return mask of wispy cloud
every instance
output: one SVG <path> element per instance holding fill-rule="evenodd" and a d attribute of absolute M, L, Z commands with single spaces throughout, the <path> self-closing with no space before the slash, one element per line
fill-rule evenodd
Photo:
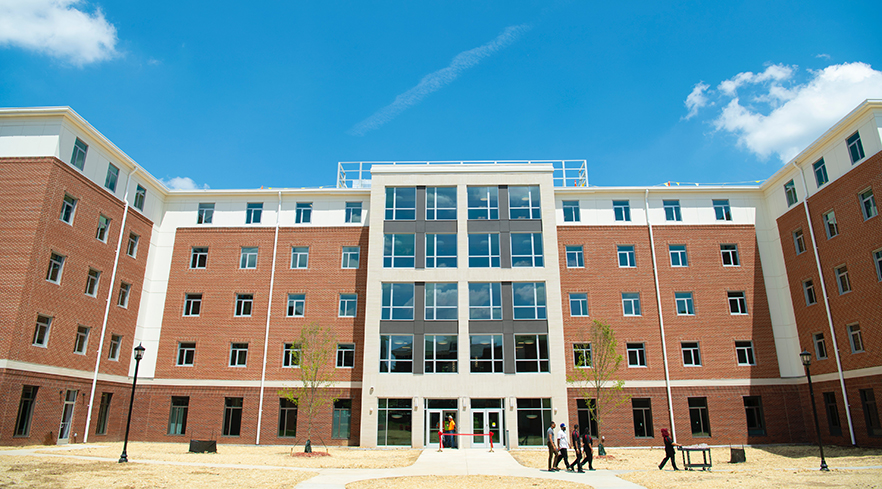
<path fill-rule="evenodd" d="M 196 190 L 207 189 L 211 188 L 207 184 L 199 185 L 195 181 L 188 177 L 175 177 L 168 179 L 161 179 L 159 180 L 170 189 L 175 190 Z"/>
<path fill-rule="evenodd" d="M 354 125 L 347 133 L 354 135 L 362 136 L 368 132 L 379 128 L 409 108 L 417 104 L 427 96 L 437 91 L 456 80 L 462 72 L 478 64 L 483 60 L 510 45 L 532 27 L 528 25 L 517 25 L 508 27 L 494 39 L 484 45 L 462 52 L 455 56 L 449 65 L 442 69 L 424 76 L 416 86 L 397 96 L 393 102 L 377 111 L 369 117 Z"/>
<path fill-rule="evenodd" d="M 699 81 L 694 87 L 692 92 L 687 97 L 684 103 L 689 110 L 687 115 L 682 118 L 687 120 L 698 114 L 699 109 L 708 105 L 709 100 L 705 92 L 710 88 L 709 85 Z"/>
<path fill-rule="evenodd" d="M 106 20 L 102 11 L 97 8 L 92 14 L 77 8 L 85 3 L 81 0 L 1 0 L 0 5 L 0 47 L 15 46 L 51 56 L 78 66 L 110 59 L 118 54 L 115 47 L 118 41 L 116 28 Z"/>

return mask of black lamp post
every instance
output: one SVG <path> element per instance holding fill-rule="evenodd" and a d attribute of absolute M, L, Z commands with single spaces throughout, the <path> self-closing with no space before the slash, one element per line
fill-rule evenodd
<path fill-rule="evenodd" d="M 126 453 L 131 421 L 135 390 L 138 374 L 139 364 L 144 354 L 145 348 L 140 344 L 134 348 L 134 356 L 136 363 L 134 374 L 130 403 L 128 412 L 128 416 L 123 450 L 120 458 L 118 462 L 121 463 L 128 462 L 127 453 Z"/>
<path fill-rule="evenodd" d="M 811 353 L 807 351 L 800 352 L 800 357 L 806 373 L 814 418 L 814 423 L 818 439 L 818 443 L 821 459 L 820 471 L 825 471 L 829 470 L 825 460 L 823 447 L 819 425 L 816 405 L 813 393 L 813 389 L 810 371 L 811 357 L 812 357 Z"/>

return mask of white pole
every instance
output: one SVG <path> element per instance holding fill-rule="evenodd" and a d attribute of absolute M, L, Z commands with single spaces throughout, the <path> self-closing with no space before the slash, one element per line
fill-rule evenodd
<path fill-rule="evenodd" d="M 278 203 L 275 228 L 275 232 L 272 259 L 271 281 L 270 282 L 267 313 L 266 317 L 265 336 L 260 386 L 256 441 L 255 442 L 256 446 L 260 444 L 260 438 L 262 421 L 263 403 L 265 387 L 268 347 L 270 322 L 273 296 L 274 286 L 274 279 L 276 267 L 276 253 L 278 240 L 281 209 L 281 190 L 278 193 Z"/>

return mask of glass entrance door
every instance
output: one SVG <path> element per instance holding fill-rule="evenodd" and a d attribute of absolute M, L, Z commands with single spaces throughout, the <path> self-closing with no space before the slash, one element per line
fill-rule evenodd
<path fill-rule="evenodd" d="M 456 425 L 456 431 L 461 433 L 461 429 L 458 424 L 456 409 L 426 409 L 426 431 L 425 435 L 426 443 L 427 448 L 439 448 L 439 431 L 446 431 L 447 422 L 448 416 L 452 416 Z M 452 440 L 454 447 L 459 445 L 461 437 L 454 437 L 458 439 Z M 451 441 L 445 439 L 444 448 L 450 448 Z"/>
<path fill-rule="evenodd" d="M 472 411 L 473 431 L 474 434 L 484 433 L 492 436 L 493 445 L 497 446 L 501 444 L 502 423 L 502 409 L 482 409 Z M 476 436 L 472 442 L 474 447 L 479 448 L 490 448 L 490 436 Z"/>
<path fill-rule="evenodd" d="M 78 391 L 76 390 L 67 390 L 66 393 L 63 408 L 57 443 L 60 444 L 67 444 L 69 440 L 74 409 Z"/>

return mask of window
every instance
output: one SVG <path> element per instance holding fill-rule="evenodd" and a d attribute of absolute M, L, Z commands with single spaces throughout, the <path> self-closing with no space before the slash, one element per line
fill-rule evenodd
<path fill-rule="evenodd" d="M 231 343 L 230 356 L 230 360 L 229 367 L 243 367 L 247 366 L 248 343 Z"/>
<path fill-rule="evenodd" d="M 384 268 L 413 268 L 415 264 L 415 234 L 384 234 L 384 259 L 383 264 Z"/>
<path fill-rule="evenodd" d="M 633 245 L 617 245 L 618 260 L 618 264 L 620 268 L 627 268 L 636 267 L 636 263 L 635 250 Z"/>
<path fill-rule="evenodd" d="M 859 324 L 848 325 L 847 328 L 852 353 L 859 353 L 864 351 L 864 348 L 862 339 L 861 330 Z"/>
<path fill-rule="evenodd" d="M 119 173 L 119 169 L 112 164 L 108 164 L 108 167 L 104 187 L 111 191 L 115 193 L 117 186 L 118 179 Z"/>
<path fill-rule="evenodd" d="M 201 293 L 199 294 L 185 294 L 185 300 L 184 311 L 183 316 L 199 316 L 201 311 L 202 295 Z"/>
<path fill-rule="evenodd" d="M 203 269 L 207 267 L 207 263 L 208 247 L 192 247 L 191 250 L 190 269 Z"/>
<path fill-rule="evenodd" d="M 457 320 L 458 314 L 457 308 L 458 294 L 456 283 L 425 283 L 425 320 Z"/>
<path fill-rule="evenodd" d="M 146 189 L 140 185 L 136 185 L 136 193 L 134 199 L 133 206 L 142 212 L 144 207 L 146 196 Z"/>
<path fill-rule="evenodd" d="M 684 366 L 702 366 L 701 360 L 699 344 L 698 342 L 681 342 L 681 348 Z"/>
<path fill-rule="evenodd" d="M 495 220 L 499 219 L 498 200 L 498 187 L 467 187 L 468 203 L 468 219 L 473 220 Z"/>
<path fill-rule="evenodd" d="M 669 250 L 671 262 L 671 267 L 688 267 L 688 260 L 687 253 L 685 245 L 669 245 Z"/>
<path fill-rule="evenodd" d="M 292 247 L 291 269 L 304 269 L 308 268 L 309 247 Z"/>
<path fill-rule="evenodd" d="M 47 316 L 38 315 L 34 332 L 32 344 L 35 346 L 39 346 L 43 347 L 47 346 L 49 332 L 52 320 L 52 318 Z"/>
<path fill-rule="evenodd" d="M 416 216 L 416 189 L 413 187 L 386 187 L 385 220 L 415 220 Z"/>
<path fill-rule="evenodd" d="M 352 399 L 338 399 L 334 401 L 332 424 L 332 438 L 337 439 L 348 439 L 350 435 L 351 407 Z"/>
<path fill-rule="evenodd" d="M 411 283 L 384 283 L 382 286 L 382 300 L 381 319 L 386 320 L 414 320 L 414 285 Z"/>
<path fill-rule="evenodd" d="M 544 264 L 542 238 L 542 233 L 510 233 L 511 245 L 512 267 L 542 267 Z"/>
<path fill-rule="evenodd" d="M 882 436 L 882 426 L 880 426 L 880 421 L 876 402 L 873 389 L 861 389 L 859 392 L 865 419 L 868 435 L 873 436 Z"/>
<path fill-rule="evenodd" d="M 712 201 L 715 213 L 716 220 L 721 221 L 731 221 L 732 219 L 731 211 L 728 198 L 723 200 L 714 200 Z"/>
<path fill-rule="evenodd" d="M 641 316 L 640 303 L 640 293 L 622 293 L 623 314 L 626 316 Z"/>
<path fill-rule="evenodd" d="M 246 211 L 246 215 L 245 224 L 257 224 L 261 222 L 262 213 L 263 207 L 263 202 L 259 203 L 247 203 Z"/>
<path fill-rule="evenodd" d="M 215 203 L 199 203 L 198 206 L 197 220 L 197 224 L 208 224 L 212 223 L 214 210 L 215 210 Z"/>
<path fill-rule="evenodd" d="M 235 316 L 242 317 L 250 317 L 251 315 L 253 303 L 253 294 L 237 294 L 236 297 Z"/>
<path fill-rule="evenodd" d="M 357 294 L 339 294 L 339 308 L 338 317 L 356 317 L 357 309 Z"/>
<path fill-rule="evenodd" d="M 852 164 L 856 163 L 862 159 L 863 159 L 865 155 L 860 138 L 859 132 L 855 132 L 854 134 L 847 139 L 847 145 L 850 157 Z"/>
<path fill-rule="evenodd" d="M 171 396 L 171 402 L 167 434 L 172 435 L 182 435 L 186 434 L 189 401 L 189 397 L 183 396 Z"/>
<path fill-rule="evenodd" d="M 869 189 L 859 194 L 859 198 L 864 219 L 865 220 L 875 217 L 878 213 L 873 192 L 872 193 L 872 189 Z"/>
<path fill-rule="evenodd" d="M 817 187 L 819 188 L 829 181 L 829 180 L 825 165 L 825 160 L 822 158 L 813 164 L 813 169 L 816 180 Z"/>
<path fill-rule="evenodd" d="M 95 297 L 97 293 L 101 272 L 97 270 L 90 269 L 87 276 L 87 281 L 84 293 L 89 296 Z"/>
<path fill-rule="evenodd" d="M 362 202 L 345 202 L 345 223 L 362 223 Z"/>
<path fill-rule="evenodd" d="M 766 433 L 763 410 L 760 396 L 744 396 L 743 401 L 745 410 L 748 435 L 765 435 Z"/>
<path fill-rule="evenodd" d="M 589 368 L 592 366 L 591 345 L 590 343 L 577 343 L 573 344 L 574 362 L 574 366 L 578 368 Z"/>
<path fill-rule="evenodd" d="M 651 398 L 631 398 L 635 435 L 636 438 L 649 438 L 653 437 L 653 431 L 651 405 Z"/>
<path fill-rule="evenodd" d="M 63 222 L 68 224 L 72 224 L 72 222 L 78 200 L 70 195 L 65 194 L 63 200 L 59 219 Z"/>
<path fill-rule="evenodd" d="M 510 186 L 508 190 L 509 196 L 509 209 L 510 219 L 541 219 L 539 186 Z"/>
<path fill-rule="evenodd" d="M 284 343 L 283 348 L 283 353 L 282 366 L 286 368 L 300 368 L 301 363 L 302 347 L 300 343 Z"/>
<path fill-rule="evenodd" d="M 338 343 L 336 353 L 336 368 L 354 368 L 355 344 L 347 343 Z"/>
<path fill-rule="evenodd" d="M 751 366 L 756 365 L 753 348 L 752 341 L 735 341 L 735 346 L 737 362 L 738 366 Z"/>
<path fill-rule="evenodd" d="M 835 214 L 833 210 L 823 214 L 824 225 L 827 237 L 829 239 L 838 235 L 839 233 L 838 226 L 836 220 Z"/>
<path fill-rule="evenodd" d="M 877 279 L 882 282 L 882 250 L 878 250 L 873 253 L 873 261 L 874 259 L 877 275 Z"/>
<path fill-rule="evenodd" d="M 798 255 L 806 251 L 806 246 L 803 231 L 799 229 L 793 232 L 793 237 L 795 249 L 796 254 Z"/>
<path fill-rule="evenodd" d="M 120 307 L 127 308 L 130 293 L 131 289 L 131 284 L 121 282 L 119 291 L 117 305 Z"/>
<path fill-rule="evenodd" d="M 16 421 L 14 435 L 16 437 L 28 437 L 30 429 L 38 387 L 39 386 L 33 386 L 23 385 Z"/>
<path fill-rule="evenodd" d="M 108 392 L 103 392 L 101 396 L 96 426 L 96 435 L 102 435 L 106 434 L 110 404 L 112 397 L 112 393 Z"/>
<path fill-rule="evenodd" d="M 545 284 L 541 282 L 535 283 L 513 283 L 513 313 L 514 319 L 546 319 L 546 301 Z"/>
<path fill-rule="evenodd" d="M 310 223 L 313 204 L 310 202 L 297 202 L 295 212 L 295 224 L 301 224 Z"/>
<path fill-rule="evenodd" d="M 812 280 L 807 280 L 803 282 L 804 293 L 807 306 L 817 303 L 817 300 Z"/>
<path fill-rule="evenodd" d="M 502 335 L 494 335 L 470 335 L 470 373 L 503 373 L 503 344 Z"/>
<path fill-rule="evenodd" d="M 680 204 L 679 200 L 663 200 L 663 205 L 665 213 L 666 221 L 682 221 Z"/>
<path fill-rule="evenodd" d="M 815 352 L 817 360 L 827 359 L 827 352 L 824 335 L 823 333 L 817 333 L 812 335 L 812 340 L 815 348 Z"/>
<path fill-rule="evenodd" d="M 342 249 L 342 262 L 341 267 L 345 269 L 359 269 L 360 247 L 356 246 L 344 246 Z"/>
<path fill-rule="evenodd" d="M 412 445 L 413 411 L 410 398 L 402 399 L 389 399 L 381 398 L 376 400 L 378 404 L 377 429 L 377 446 L 405 446 L 409 447 Z"/>
<path fill-rule="evenodd" d="M 240 255 L 240 269 L 256 269 L 258 254 L 258 247 L 242 247 Z"/>
<path fill-rule="evenodd" d="M 738 253 L 738 248 L 736 244 L 721 244 L 720 247 L 722 258 L 723 266 L 740 266 L 740 263 Z"/>
<path fill-rule="evenodd" d="M 121 348 L 122 336 L 118 335 L 111 335 L 111 339 L 109 347 L 108 359 L 114 361 L 118 361 L 119 357 L 119 353 Z"/>
<path fill-rule="evenodd" d="M 453 268 L 457 267 L 457 251 L 456 234 L 426 234 L 426 257 L 425 268 Z"/>
<path fill-rule="evenodd" d="M 288 294 L 287 313 L 287 317 L 303 317 L 305 308 L 305 294 Z"/>
<path fill-rule="evenodd" d="M 851 289 L 847 266 L 844 265 L 834 269 L 835 274 L 839 292 L 840 295 L 850 292 L 853 289 Z"/>
<path fill-rule="evenodd" d="M 579 201 L 563 201 L 562 204 L 563 208 L 564 222 L 580 222 L 580 210 Z"/>
<path fill-rule="evenodd" d="M 425 335 L 425 373 L 456 373 L 458 356 L 457 345 L 458 338 L 454 335 Z"/>
<path fill-rule="evenodd" d="M 643 343 L 627 343 L 626 345 L 628 361 L 628 367 L 646 367 L 645 344 Z"/>
<path fill-rule="evenodd" d="M 552 421 L 552 410 L 551 406 L 552 402 L 552 398 L 517 398 L 517 416 L 516 420 L 518 428 L 519 446 L 541 446 L 545 445 L 547 437 L 545 434 L 547 428 Z"/>
<path fill-rule="evenodd" d="M 695 315 L 694 311 L 693 292 L 675 292 L 675 300 L 677 315 Z"/>
<path fill-rule="evenodd" d="M 51 253 L 50 258 L 50 262 L 47 273 L 46 280 L 56 284 L 60 283 L 61 276 L 63 268 L 65 257 L 61 255 L 55 253 Z"/>
<path fill-rule="evenodd" d="M 515 345 L 515 369 L 517 373 L 549 372 L 548 340 L 547 335 L 541 334 L 532 334 L 528 335 L 515 335 L 514 339 Z"/>
<path fill-rule="evenodd" d="M 798 202 L 798 198 L 797 193 L 795 187 L 794 180 L 791 180 L 784 184 L 784 190 L 788 208 Z"/>
<path fill-rule="evenodd" d="M 296 437 L 297 419 L 298 411 L 297 404 L 290 400 L 285 398 L 279 398 L 279 417 L 278 436 L 284 438 L 289 438 Z"/>
<path fill-rule="evenodd" d="M 107 238 L 108 231 L 111 219 L 103 215 L 99 215 L 99 219 L 96 233 L 96 237 L 99 241 L 106 242 Z"/>
<path fill-rule="evenodd" d="M 835 394 L 834 392 L 824 392 L 823 396 L 827 417 L 830 434 L 834 436 L 842 436 L 841 426 Z"/>
<path fill-rule="evenodd" d="M 567 245 L 565 249 L 567 265 L 568 268 L 583 268 L 584 264 L 583 247 L 580 245 Z"/>
<path fill-rule="evenodd" d="M 74 353 L 79 354 L 85 354 L 87 347 L 90 330 L 91 328 L 83 326 L 78 326 L 75 339 Z"/>
<path fill-rule="evenodd" d="M 703 397 L 688 398 L 688 402 L 690 417 L 691 430 L 694 437 L 708 437 L 711 435 L 709 423 L 709 416 L 708 411 L 707 398 Z"/>
<path fill-rule="evenodd" d="M 501 304 L 501 283 L 469 283 L 469 319 L 474 320 L 497 320 L 502 319 Z"/>
<path fill-rule="evenodd" d="M 127 246 L 126 254 L 131 257 L 135 258 L 137 253 L 139 239 L 139 235 L 132 233 L 130 233 Z"/>
<path fill-rule="evenodd" d="M 728 297 L 729 307 L 731 315 L 742 315 L 747 314 L 746 297 L 745 293 L 741 291 L 730 292 L 727 293 Z"/>
<path fill-rule="evenodd" d="M 468 234 L 469 267 L 482 268 L 500 268 L 500 260 L 499 233 L 492 233 L 490 234 Z"/>
<path fill-rule="evenodd" d="M 75 142 L 71 159 L 71 165 L 77 168 L 82 171 L 84 168 L 85 160 L 88 148 L 88 145 L 78 138 L 77 138 Z"/>
<path fill-rule="evenodd" d="M 623 201 L 613 201 L 613 206 L 615 221 L 631 221 L 630 212 L 630 207 L 628 199 Z"/>
<path fill-rule="evenodd" d="M 428 187 L 426 190 L 426 220 L 456 220 L 457 199 L 455 187 Z"/>
<path fill-rule="evenodd" d="M 380 373 L 411 373 L 413 364 L 413 335 L 381 335 L 380 342 Z"/>
<path fill-rule="evenodd" d="M 588 315 L 587 293 L 570 293 L 569 295 L 570 311 L 571 317 L 587 317 Z"/>
<path fill-rule="evenodd" d="M 225 398 L 224 421 L 222 432 L 223 436 L 239 436 L 241 429 L 242 412 L 243 404 L 243 398 L 231 398 Z"/>
<path fill-rule="evenodd" d="M 194 366 L 196 343 L 192 342 L 178 342 L 177 366 Z"/>

